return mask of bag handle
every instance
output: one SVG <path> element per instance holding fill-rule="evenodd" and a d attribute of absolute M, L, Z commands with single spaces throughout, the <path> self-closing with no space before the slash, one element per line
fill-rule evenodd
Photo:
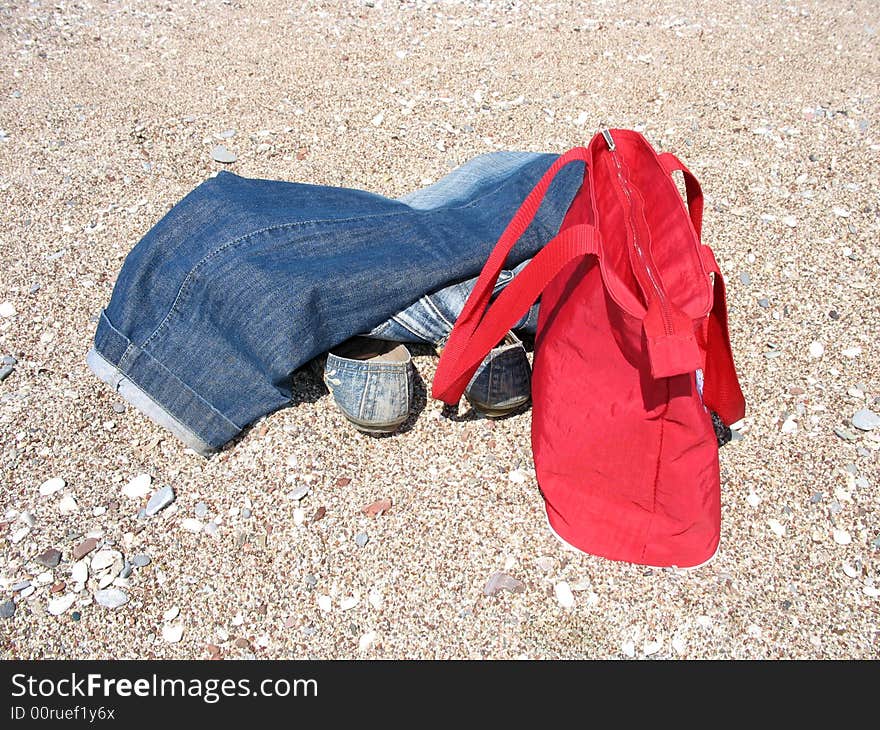
<path fill-rule="evenodd" d="M 724 423 L 729 425 L 743 418 L 745 414 L 745 400 L 737 376 L 730 342 L 725 283 L 713 251 L 706 245 L 701 245 L 699 250 L 705 270 L 714 275 L 713 296 L 713 306 L 708 318 L 707 349 L 704 371 L 703 400 L 706 406 L 717 413 Z M 660 162 L 669 174 L 680 171 L 684 176 L 689 214 L 699 239 L 701 232 L 704 201 L 701 187 L 696 177 L 674 154 L 666 152 L 659 155 Z"/>
<path fill-rule="evenodd" d="M 708 317 L 707 350 L 704 371 L 703 401 L 706 406 L 717 413 L 725 424 L 730 425 L 743 418 L 745 414 L 745 400 L 737 376 L 730 341 L 725 286 L 723 277 L 714 254 L 709 246 L 702 245 L 699 250 L 706 270 L 714 275 L 713 307 Z"/>
<path fill-rule="evenodd" d="M 701 236 L 702 221 L 704 201 L 701 187 L 697 179 L 685 165 L 674 154 L 666 152 L 658 156 L 661 164 L 670 176 L 673 172 L 681 171 L 684 176 L 689 214 L 698 237 Z"/>
<path fill-rule="evenodd" d="M 535 256 L 499 295 L 476 325 L 469 327 L 459 318 L 442 353 L 432 385 L 432 397 L 452 405 L 456 404 L 482 361 L 490 351 L 533 304 L 550 281 L 554 279 L 562 269 L 573 261 L 589 254 L 598 254 L 598 232 L 592 225 L 578 224 L 564 229 L 538 252 Z M 480 293 L 475 289 L 468 301 L 477 300 Z M 484 273 L 490 268 L 487 262 Z"/>

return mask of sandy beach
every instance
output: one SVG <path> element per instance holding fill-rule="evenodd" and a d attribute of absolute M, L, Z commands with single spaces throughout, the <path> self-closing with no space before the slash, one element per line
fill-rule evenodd
<path fill-rule="evenodd" d="M 738 658 L 878 658 L 880 619 L 880 431 L 863 412 L 880 413 L 880 10 L 872 0 L 781 2 L 369 2 L 42 2 L 0 5 L 0 356 L 9 356 L 11 371 L 0 383 L 0 658 Z M 569 552 L 548 531 L 530 452 L 530 410 L 493 422 L 468 413 L 450 419 L 428 393 L 438 358 L 426 348 L 413 350 L 418 379 L 414 412 L 400 433 L 375 439 L 352 429 L 310 367 L 294 374 L 295 402 L 251 426 L 221 453 L 206 461 L 123 401 L 89 371 L 84 360 L 125 255 L 173 204 L 220 168 L 245 176 L 360 188 L 395 197 L 433 181 L 477 154 L 500 149 L 559 152 L 585 143 L 605 124 L 639 130 L 660 150 L 675 152 L 700 179 L 707 198 L 703 232 L 727 277 L 733 349 L 749 410 L 739 438 L 721 450 L 723 541 L 714 562 L 698 570 L 652 569 Z M 172 486 L 174 503 L 144 520 L 136 517 L 155 490 Z M 500 570 L 522 584 L 522 591 L 485 594 L 487 580 Z M 386 498 L 392 509 L 371 517 L 362 508 Z M 212 152 L 221 144 L 235 161 L 218 163 Z"/>

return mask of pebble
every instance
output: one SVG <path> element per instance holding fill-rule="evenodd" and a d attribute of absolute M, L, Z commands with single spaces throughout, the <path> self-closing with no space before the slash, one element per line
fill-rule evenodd
<path fill-rule="evenodd" d="M 365 547 L 369 541 L 369 536 L 364 532 L 359 532 L 355 537 L 355 542 L 359 548 Z"/>
<path fill-rule="evenodd" d="M 740 280 L 742 284 L 747 286 L 751 284 L 751 279 L 750 275 L 746 272 L 741 272 L 739 276 Z"/>
<path fill-rule="evenodd" d="M 841 351 L 842 355 L 848 358 L 855 358 L 859 356 L 862 352 L 862 348 L 858 346 L 848 348 Z"/>
<path fill-rule="evenodd" d="M 847 429 L 839 426 L 835 426 L 833 430 L 836 435 L 840 438 L 846 441 L 852 442 L 858 440 L 857 436 Z"/>
<path fill-rule="evenodd" d="M 371 606 L 376 610 L 381 610 L 383 605 L 383 598 L 382 593 L 375 588 L 372 588 L 368 595 L 368 600 Z"/>
<path fill-rule="evenodd" d="M 300 501 L 308 495 L 310 491 L 310 485 L 300 485 L 288 494 L 291 500 Z"/>
<path fill-rule="evenodd" d="M 90 569 L 93 574 L 97 573 L 112 567 L 118 560 L 121 564 L 122 556 L 119 551 L 105 549 L 98 552 L 91 558 Z"/>
<path fill-rule="evenodd" d="M 66 482 L 63 478 L 55 477 L 56 478 L 51 478 L 42 483 L 39 488 L 39 494 L 43 496 L 48 496 L 62 489 L 66 486 Z"/>
<path fill-rule="evenodd" d="M 0 618 L 7 619 L 12 618 L 16 611 L 16 605 L 13 601 L 9 600 L 4 600 L 0 605 Z"/>
<path fill-rule="evenodd" d="M 9 541 L 15 544 L 21 542 L 30 532 L 31 528 L 26 525 L 21 528 L 10 535 Z"/>
<path fill-rule="evenodd" d="M 31 586 L 31 582 L 29 580 L 25 580 L 16 583 L 11 586 L 11 590 L 14 592 L 21 592 L 25 590 Z"/>
<path fill-rule="evenodd" d="M 356 595 L 348 597 L 340 602 L 340 606 L 341 610 L 346 611 L 351 609 L 355 607 L 359 604 L 359 597 Z"/>
<path fill-rule="evenodd" d="M 248 508 L 243 508 L 241 511 L 241 516 L 245 519 L 250 519 L 252 516 L 252 510 Z"/>
<path fill-rule="evenodd" d="M 88 579 L 89 565 L 88 559 L 82 559 L 74 564 L 71 571 L 71 580 L 75 583 L 83 584 Z"/>
<path fill-rule="evenodd" d="M 569 609 L 574 607 L 575 603 L 575 599 L 572 591 L 569 585 L 566 581 L 561 581 L 554 586 L 554 590 L 558 603 L 564 608 Z"/>
<path fill-rule="evenodd" d="M 364 634 L 360 637 L 358 645 L 359 651 L 364 652 L 368 650 L 372 646 L 376 639 L 376 632 L 371 631 Z"/>
<path fill-rule="evenodd" d="M 48 568 L 54 568 L 59 564 L 62 553 L 57 549 L 53 548 L 49 548 L 34 559 L 41 565 Z"/>
<path fill-rule="evenodd" d="M 234 163 L 237 159 L 237 155 L 230 151 L 223 145 L 217 145 L 212 151 L 212 157 L 215 161 L 226 164 Z"/>
<path fill-rule="evenodd" d="M 509 473 L 509 479 L 512 483 L 519 484 L 525 483 L 527 479 L 527 474 L 521 470 L 515 470 Z"/>
<path fill-rule="evenodd" d="M 822 343 L 818 341 L 813 341 L 809 346 L 809 354 L 811 358 L 816 359 L 821 358 L 824 353 L 825 349 Z"/>
<path fill-rule="evenodd" d="M 36 525 L 36 520 L 33 514 L 27 511 L 23 511 L 19 517 L 20 521 L 27 525 L 28 527 L 32 528 Z"/>
<path fill-rule="evenodd" d="M 660 651 L 662 647 L 662 643 L 658 641 L 648 641 L 646 640 L 643 645 L 643 654 L 646 656 L 650 656 Z"/>
<path fill-rule="evenodd" d="M 492 574 L 489 578 L 483 589 L 483 593 L 487 596 L 492 596 L 503 590 L 514 593 L 525 591 L 525 586 L 523 582 L 499 571 Z"/>
<path fill-rule="evenodd" d="M 212 522 L 207 523 L 204 530 L 206 534 L 213 536 L 218 532 L 219 526 L 217 523 L 212 521 Z"/>
<path fill-rule="evenodd" d="M 127 560 L 123 561 L 123 566 L 118 578 L 121 580 L 125 580 L 128 579 L 133 571 L 133 565 Z M 113 582 L 116 583 L 116 581 Z"/>
<path fill-rule="evenodd" d="M 204 524 L 200 520 L 192 518 L 186 518 L 181 523 L 182 527 L 186 530 L 193 533 L 200 533 L 204 528 Z"/>
<path fill-rule="evenodd" d="M 780 537 L 785 535 L 786 531 L 785 526 L 781 524 L 778 520 L 772 518 L 767 521 L 768 526 L 769 526 L 773 533 Z"/>
<path fill-rule="evenodd" d="M 222 139 L 228 139 L 233 137 L 236 133 L 236 129 L 229 129 L 220 132 L 216 134 L 216 137 Z"/>
<path fill-rule="evenodd" d="M 206 517 L 208 513 L 208 508 L 205 502 L 200 502 L 196 504 L 194 511 L 197 518 L 202 519 Z"/>
<path fill-rule="evenodd" d="M 859 571 L 848 563 L 843 563 L 842 568 L 844 574 L 851 578 L 856 579 L 859 575 Z"/>
<path fill-rule="evenodd" d="M 311 574 L 307 574 L 304 579 L 306 584 L 310 589 L 315 587 L 317 584 L 317 578 Z"/>
<path fill-rule="evenodd" d="M 880 415 L 869 409 L 861 409 L 854 414 L 852 418 L 852 425 L 862 431 L 870 431 L 880 427 Z"/>
<path fill-rule="evenodd" d="M 635 643 L 631 640 L 627 640 L 621 645 L 621 649 L 624 655 L 630 658 L 635 658 Z"/>
<path fill-rule="evenodd" d="M 59 502 L 58 505 L 58 509 L 61 514 L 71 514 L 79 510 L 78 504 L 72 495 L 65 494 Z"/>
<path fill-rule="evenodd" d="M 120 414 L 124 413 L 126 409 L 125 404 L 117 402 L 112 404 L 112 409 L 115 413 Z"/>
<path fill-rule="evenodd" d="M 97 546 L 98 542 L 98 538 L 88 538 L 75 547 L 72 553 L 74 560 L 79 560 L 86 555 L 93 551 Z"/>
<path fill-rule="evenodd" d="M 163 617 L 163 621 L 168 622 L 173 621 L 180 613 L 179 607 L 175 606 L 164 612 Z"/>
<path fill-rule="evenodd" d="M 163 640 L 169 643 L 178 643 L 182 638 L 184 629 L 182 624 L 169 624 L 162 627 L 162 636 Z"/>
<path fill-rule="evenodd" d="M 368 505 L 364 506 L 361 510 L 363 514 L 369 517 L 375 517 L 383 514 L 392 508 L 392 501 L 389 499 L 380 499 Z"/>
<path fill-rule="evenodd" d="M 130 480 L 122 489 L 122 493 L 126 496 L 135 499 L 141 499 L 149 494 L 152 482 L 152 476 L 142 473 Z"/>
<path fill-rule="evenodd" d="M 76 596 L 72 593 L 60 597 L 48 600 L 47 609 L 49 613 L 54 616 L 58 616 L 66 612 L 71 607 L 75 600 Z"/>
<path fill-rule="evenodd" d="M 146 516 L 153 516 L 172 503 L 175 499 L 175 494 L 172 486 L 164 486 L 152 495 L 145 509 Z"/>
<path fill-rule="evenodd" d="M 677 636 L 672 639 L 671 644 L 676 653 L 680 655 L 684 654 L 686 650 L 686 644 L 683 638 Z"/>
<path fill-rule="evenodd" d="M 317 604 L 320 609 L 325 612 L 329 612 L 332 608 L 332 600 L 330 596 L 326 595 L 318 595 L 317 598 Z"/>
<path fill-rule="evenodd" d="M 770 307 L 770 303 L 769 299 L 765 298 L 760 298 L 757 303 L 760 307 L 764 308 L 768 308 Z"/>
<path fill-rule="evenodd" d="M 150 564 L 152 558 L 147 554 L 136 554 L 131 559 L 131 564 L 137 567 L 144 567 Z"/>
<path fill-rule="evenodd" d="M 872 585 L 864 585 L 863 592 L 868 596 L 874 598 L 880 597 L 880 589 Z"/>
<path fill-rule="evenodd" d="M 797 219 L 793 216 L 786 216 L 781 219 L 782 223 L 789 227 L 797 227 Z"/>
<path fill-rule="evenodd" d="M 840 529 L 834 529 L 832 535 L 834 540 L 836 544 L 842 545 L 846 545 L 850 544 L 852 540 L 850 534 L 846 530 Z"/>
<path fill-rule="evenodd" d="M 97 603 L 105 608 L 112 609 L 118 608 L 126 604 L 129 600 L 128 594 L 116 588 L 105 588 L 94 593 L 94 598 Z"/>
<path fill-rule="evenodd" d="M 750 492 L 746 498 L 747 503 L 752 507 L 756 507 L 760 504 L 761 500 L 759 496 L 753 492 Z"/>
<path fill-rule="evenodd" d="M 12 317 L 16 315 L 16 310 L 13 304 L 7 300 L 0 304 L 0 317 L 7 318 Z"/>

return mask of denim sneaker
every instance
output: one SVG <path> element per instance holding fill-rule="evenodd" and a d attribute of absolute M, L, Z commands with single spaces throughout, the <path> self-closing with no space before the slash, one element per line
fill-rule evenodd
<path fill-rule="evenodd" d="M 355 337 L 332 349 L 328 354 L 323 375 L 323 379 L 344 416 L 359 430 L 372 434 L 391 433 L 401 426 L 408 418 L 413 392 L 413 380 L 411 370 L 411 356 L 405 345 L 363 337 Z"/>

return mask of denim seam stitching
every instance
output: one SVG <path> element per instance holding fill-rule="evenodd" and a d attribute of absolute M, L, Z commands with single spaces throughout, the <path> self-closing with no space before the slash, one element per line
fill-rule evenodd
<path fill-rule="evenodd" d="M 121 377 L 115 387 L 117 393 L 123 379 L 127 380 L 134 384 L 145 396 L 171 419 L 181 426 L 183 430 L 189 431 L 211 448 L 215 448 L 207 437 L 201 431 L 190 424 L 185 423 L 173 414 L 168 408 L 153 397 L 145 387 L 135 378 L 105 358 L 98 351 L 98 353 L 110 366 L 114 368 Z M 192 391 L 194 395 L 205 403 L 214 410 L 210 405 L 196 393 Z M 231 424 L 237 428 L 240 433 L 241 429 L 232 422 L 226 419 Z M 223 414 L 217 414 L 224 418 Z"/>
<path fill-rule="evenodd" d="M 185 383 L 160 361 L 141 348 L 142 352 L 149 356 L 152 362 L 156 364 L 187 389 L 196 398 L 206 406 L 214 413 L 241 432 L 242 428 L 221 412 L 191 387 Z M 125 335 L 114 327 L 105 313 L 104 319 L 112 330 L 121 336 L 129 343 L 119 363 L 113 363 L 104 358 L 109 363 L 121 374 L 139 387 L 143 391 L 148 394 L 147 389 L 131 376 L 129 372 L 123 369 L 121 364 L 123 359 L 130 349 L 135 346 Z M 168 411 L 167 407 L 150 397 L 152 401 L 164 410 Z M 205 438 L 200 435 L 203 441 L 208 442 Z M 188 427 L 198 435 L 192 427 Z"/>
<path fill-rule="evenodd" d="M 360 216 L 338 219 L 320 219 L 280 224 L 263 228 L 227 242 L 205 256 L 188 272 L 181 285 L 169 310 L 154 332 L 142 343 L 141 348 L 145 349 L 152 341 L 165 327 L 171 316 L 176 310 L 177 305 L 196 270 L 230 247 L 254 237 L 272 231 L 298 227 L 303 225 L 346 222 L 357 220 L 368 220 L 378 218 L 394 218 L 416 210 L 407 206 L 408 210 L 399 212 L 368 216 Z M 465 205 L 447 208 L 442 210 L 462 210 L 474 205 L 486 197 L 494 194 L 510 183 L 512 178 L 508 178 L 495 188 Z M 440 209 L 418 211 L 428 216 L 437 213 Z"/>

